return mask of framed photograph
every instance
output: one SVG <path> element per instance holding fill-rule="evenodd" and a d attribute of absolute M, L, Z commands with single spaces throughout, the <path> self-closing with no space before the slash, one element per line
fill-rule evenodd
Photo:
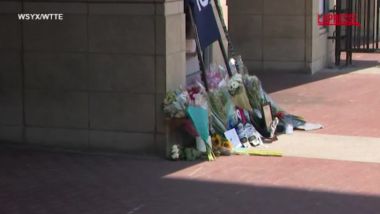
<path fill-rule="evenodd" d="M 262 114 L 264 119 L 265 125 L 265 127 L 268 131 L 273 120 L 272 113 L 272 109 L 270 103 L 266 103 L 262 105 Z"/>

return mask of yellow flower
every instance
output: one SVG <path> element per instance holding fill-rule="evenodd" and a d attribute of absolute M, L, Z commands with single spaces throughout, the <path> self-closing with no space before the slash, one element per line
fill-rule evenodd
<path fill-rule="evenodd" d="M 226 139 L 223 143 L 223 147 L 227 148 L 231 150 L 232 150 L 233 147 L 231 142 L 227 140 Z"/>
<path fill-rule="evenodd" d="M 222 145 L 222 139 L 220 135 L 216 134 L 213 136 L 214 141 L 213 139 L 213 145 L 216 147 L 221 147 Z"/>

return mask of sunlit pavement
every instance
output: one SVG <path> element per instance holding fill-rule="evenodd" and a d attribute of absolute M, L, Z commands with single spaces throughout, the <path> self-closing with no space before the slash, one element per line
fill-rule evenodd
<path fill-rule="evenodd" d="M 264 86 L 281 106 L 289 112 L 303 116 L 309 121 L 322 123 L 326 128 L 313 132 L 297 132 L 292 135 L 281 135 L 279 141 L 263 147 L 283 151 L 284 158 L 265 157 L 235 156 L 219 158 L 213 162 L 173 162 L 154 157 L 134 157 L 126 155 L 71 153 L 10 146 L 0 146 L 0 214 L 120 214 L 147 213 L 226 213 L 333 214 L 378 214 L 380 209 L 380 118 L 378 111 L 380 104 L 379 88 L 380 73 L 375 66 L 365 67 L 360 66 L 334 70 L 328 70 L 313 76 L 294 74 L 283 74 L 275 76 L 261 76 Z"/>
<path fill-rule="evenodd" d="M 302 116 L 310 122 L 318 122 L 323 124 L 325 128 L 314 133 L 356 136 L 376 137 L 380 137 L 380 116 L 379 112 L 380 106 L 380 54 L 378 54 L 379 61 L 376 65 L 364 66 L 361 60 L 358 67 L 359 62 L 346 68 L 336 69 L 327 69 L 314 75 L 300 74 L 259 75 L 263 82 L 264 88 L 268 90 L 274 100 L 278 102 L 280 106 L 289 112 Z M 369 63 L 374 63 L 370 60 Z"/>
<path fill-rule="evenodd" d="M 279 141 L 265 148 L 278 149 L 288 156 L 307 157 L 337 160 L 345 160 L 380 163 L 380 116 L 379 112 L 380 106 L 379 86 L 380 82 L 380 54 L 355 54 L 353 65 L 346 67 L 327 69 L 314 75 L 292 74 L 260 75 L 263 84 L 273 98 L 282 108 L 291 113 L 302 116 L 308 121 L 324 124 L 324 129 L 310 132 L 297 132 L 292 135 L 280 136 Z"/>

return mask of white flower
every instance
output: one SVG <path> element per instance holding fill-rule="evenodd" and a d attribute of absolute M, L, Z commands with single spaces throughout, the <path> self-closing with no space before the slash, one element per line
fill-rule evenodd
<path fill-rule="evenodd" d="M 229 80 L 228 85 L 228 89 L 231 95 L 235 95 L 240 88 L 243 84 L 242 75 L 238 74 L 236 74 Z"/>

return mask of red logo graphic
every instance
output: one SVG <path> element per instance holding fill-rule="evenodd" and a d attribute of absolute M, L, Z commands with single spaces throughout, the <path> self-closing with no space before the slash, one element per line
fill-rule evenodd
<path fill-rule="evenodd" d="M 360 24 L 357 20 L 357 15 L 353 13 L 342 13 L 338 14 L 332 13 L 326 13 L 328 14 L 318 15 L 318 25 L 321 26 L 360 26 Z"/>

